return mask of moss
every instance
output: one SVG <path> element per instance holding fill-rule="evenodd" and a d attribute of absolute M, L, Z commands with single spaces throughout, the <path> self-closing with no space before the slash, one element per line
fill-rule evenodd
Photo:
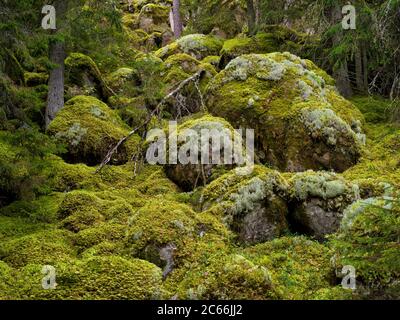
<path fill-rule="evenodd" d="M 156 299 L 161 297 L 163 293 L 161 286 L 161 272 L 159 268 L 145 261 L 136 259 L 127 260 L 121 257 L 115 256 L 108 256 L 104 257 L 92 257 L 82 260 L 72 260 L 68 263 L 61 263 L 55 264 L 57 285 L 56 290 L 43 290 L 41 286 L 43 275 L 41 272 L 43 265 L 31 264 L 22 269 L 17 276 L 14 288 L 13 299 L 44 299 L 48 300 L 61 299 L 100 300 L 127 299 L 135 300 L 152 299 Z"/>
<path fill-rule="evenodd" d="M 203 59 L 207 56 L 214 56 L 218 55 L 222 47 L 223 41 L 218 38 L 213 36 L 209 36 L 201 34 L 191 34 L 180 38 L 174 42 L 158 50 L 155 54 L 159 57 L 163 59 L 167 58 L 171 55 L 179 53 L 185 53 L 190 55 L 199 60 Z"/>
<path fill-rule="evenodd" d="M 218 56 L 208 56 L 206 57 L 200 62 L 204 63 L 208 63 L 215 67 L 215 68 L 219 68 L 218 67 L 220 61 L 220 57 Z"/>
<path fill-rule="evenodd" d="M 79 232 L 74 236 L 73 241 L 74 245 L 78 247 L 81 251 L 89 248 L 99 244 L 106 241 L 111 242 L 115 245 L 115 243 L 124 239 L 127 230 L 126 225 L 116 223 L 112 223 L 107 222 L 91 228 L 85 229 Z"/>
<path fill-rule="evenodd" d="M 330 79 L 307 61 L 287 52 L 283 53 L 277 53 L 243 55 L 233 60 L 209 83 L 206 96 L 206 102 L 210 112 L 215 115 L 224 117 L 236 127 L 255 128 L 256 146 L 256 153 L 262 163 L 267 163 L 284 171 L 303 171 L 307 169 L 333 169 L 337 171 L 342 171 L 355 164 L 361 155 L 363 145 L 357 141 L 363 140 L 362 132 L 363 118 L 359 110 L 346 100 L 338 95 L 331 86 L 326 83 Z M 319 114 L 318 123 L 325 113 L 333 113 L 340 119 L 324 121 L 326 134 L 314 136 L 310 126 L 302 114 L 308 109 L 311 113 Z M 336 139 L 329 139 L 333 134 L 332 130 L 336 131 L 340 141 L 332 151 L 331 143 Z M 328 137 L 324 141 L 321 137 Z"/>
<path fill-rule="evenodd" d="M 356 270 L 357 280 L 359 281 L 358 292 L 361 296 L 387 298 L 398 296 L 399 290 L 398 284 L 400 273 L 400 267 L 398 257 L 399 241 L 398 237 L 400 210 L 400 204 L 397 191 L 390 197 L 372 198 L 355 203 L 346 210 L 339 233 L 331 238 L 332 245 L 337 252 L 335 262 L 338 270 L 345 265 L 352 265 Z"/>
<path fill-rule="evenodd" d="M 169 18 L 170 7 L 168 6 L 150 3 L 143 6 L 140 10 L 138 18 L 138 22 L 139 28 L 149 33 L 158 32 L 162 33 L 170 29 L 168 24 Z"/>
<path fill-rule="evenodd" d="M 5 207 L 0 209 L 1 214 L 12 217 L 28 218 L 34 222 L 47 222 L 47 223 L 56 221 L 58 208 L 60 204 L 64 198 L 64 194 L 60 193 L 55 193 L 45 196 L 37 197 L 39 198 L 29 201 L 16 201 Z"/>
<path fill-rule="evenodd" d="M 87 96 L 77 96 L 67 102 L 65 106 L 51 123 L 48 129 L 49 133 L 56 136 L 60 141 L 66 143 L 68 148 L 67 160 L 74 162 L 85 162 L 92 165 L 101 162 L 106 154 L 112 146 L 129 133 L 129 129 L 123 122 L 115 111 L 112 110 L 105 104 L 93 97 Z M 122 145 L 113 163 L 126 162 L 132 155 L 138 151 L 138 146 L 139 136 L 134 136 Z"/>
<path fill-rule="evenodd" d="M 308 239 L 304 237 L 284 237 L 272 241 L 244 249 L 241 254 L 256 266 L 265 268 L 269 272 L 273 290 L 272 298 L 277 299 L 321 299 L 328 296 L 337 299 L 346 299 L 351 297 L 346 290 L 334 285 L 335 279 L 334 269 L 331 265 L 330 260 L 333 254 L 332 250 L 322 244 Z"/>
<path fill-rule="evenodd" d="M 392 102 L 383 98 L 375 96 L 359 96 L 351 98 L 351 102 L 356 105 L 358 109 L 362 112 L 367 122 L 372 123 L 380 123 L 388 121 L 390 117 Z"/>
<path fill-rule="evenodd" d="M 214 203 L 217 211 L 221 210 L 223 213 L 223 221 L 229 225 L 238 235 L 240 240 L 248 244 L 253 243 L 266 241 L 285 233 L 288 229 L 286 218 L 288 211 L 284 198 L 286 193 L 287 183 L 277 172 L 261 166 L 256 166 L 251 174 L 246 176 L 241 176 L 233 172 L 223 175 L 206 187 L 202 193 L 201 202 L 203 210 L 210 208 Z"/>
<path fill-rule="evenodd" d="M 2 242 L 0 245 L 0 258 L 11 266 L 19 268 L 24 266 L 29 263 L 35 263 L 44 265 L 48 264 L 52 265 L 61 261 L 66 262 L 74 257 L 75 253 L 71 245 L 71 240 L 69 232 L 60 230 L 53 230 L 49 231 L 42 231 L 6 241 Z"/>
<path fill-rule="evenodd" d="M 0 283 L 0 300 L 7 300 L 12 299 L 11 287 L 14 281 L 14 276 L 12 268 L 9 267 L 5 262 L 1 261 L 0 262 L 0 277 L 2 280 Z"/>
<path fill-rule="evenodd" d="M 355 182 L 360 185 L 361 193 L 362 197 L 381 196 L 385 191 L 386 186 L 392 186 L 397 188 L 400 186 L 399 173 L 400 154 L 399 133 L 398 129 L 393 126 L 383 125 L 372 125 L 368 126 L 367 137 L 368 135 L 366 151 L 361 160 L 357 165 L 344 172 L 344 177 Z"/>
<path fill-rule="evenodd" d="M 326 200 L 327 199 L 335 198 L 341 196 L 349 197 L 354 200 L 359 198 L 359 189 L 357 185 L 348 182 L 341 177 L 333 173 L 307 171 L 307 172 L 295 174 L 289 181 L 290 187 L 290 192 L 291 196 L 299 200 L 305 200 L 309 197 L 318 197 Z"/>
<path fill-rule="evenodd" d="M 35 73 L 28 72 L 24 73 L 24 80 L 26 85 L 29 86 L 35 86 L 39 85 L 46 84 L 48 79 L 48 75 L 44 73 Z"/>
<path fill-rule="evenodd" d="M 33 222 L 32 220 L 27 218 L 13 217 L 0 216 L 0 241 L 5 241 L 10 239 L 19 237 L 31 234 L 44 229 L 52 227 L 44 223 Z"/>

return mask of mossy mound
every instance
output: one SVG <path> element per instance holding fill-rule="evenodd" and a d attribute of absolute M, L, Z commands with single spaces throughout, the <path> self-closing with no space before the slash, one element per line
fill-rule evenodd
<path fill-rule="evenodd" d="M 366 151 L 361 160 L 358 164 L 343 173 L 345 178 L 359 184 L 361 196 L 365 198 L 384 195 L 387 190 L 400 187 L 400 130 L 393 126 L 385 124 L 373 125 L 368 126 L 368 135 Z"/>
<path fill-rule="evenodd" d="M 28 72 L 24 73 L 24 81 L 27 87 L 32 87 L 40 85 L 47 84 L 48 78 L 49 77 L 48 74 L 44 73 L 37 73 Z"/>
<path fill-rule="evenodd" d="M 114 94 L 125 96 L 130 96 L 134 95 L 135 86 L 136 88 L 140 84 L 138 76 L 136 72 L 130 68 L 124 67 L 120 68 L 112 73 L 107 77 L 107 81 Z"/>
<path fill-rule="evenodd" d="M 394 299 L 398 298 L 400 291 L 399 281 L 400 275 L 399 249 L 400 249 L 399 235 L 400 207 L 399 195 L 397 191 L 386 197 L 372 198 L 361 200 L 348 207 L 345 211 L 340 230 L 335 236 L 331 238 L 332 244 L 337 252 L 335 262 L 337 269 L 340 271 L 343 266 L 350 265 L 355 268 L 357 277 L 357 292 L 362 296 L 381 299 Z"/>
<path fill-rule="evenodd" d="M 167 154 L 174 162 L 168 161 L 165 167 L 166 173 L 168 177 L 184 190 L 193 190 L 198 186 L 205 185 L 215 178 L 215 175 L 222 170 L 228 170 L 238 164 L 244 164 L 243 149 L 241 149 L 242 142 L 241 138 L 229 123 L 223 119 L 208 115 L 204 115 L 200 117 L 196 116 L 184 122 L 176 128 L 175 132 L 169 132 L 169 138 L 173 139 L 177 139 L 177 150 L 171 150 L 171 155 Z M 243 163 L 236 161 L 240 157 L 242 157 Z"/>
<path fill-rule="evenodd" d="M 253 53 L 252 54 L 268 53 L 280 51 L 288 51 L 295 54 L 305 53 L 315 44 L 315 40 L 310 35 L 302 34 L 292 29 L 278 25 L 271 25 L 269 26 L 264 26 L 262 31 L 251 37 L 240 35 L 237 37 L 232 39 L 226 40 L 220 53 L 221 58 L 220 63 L 220 67 L 223 68 L 233 59 L 241 55 Z"/>
<path fill-rule="evenodd" d="M 142 260 L 134 259 L 128 260 L 118 256 L 110 256 L 101 257 L 92 257 L 82 260 L 70 260 L 69 263 L 58 263 L 53 265 L 56 272 L 56 281 L 57 285 L 55 290 L 43 290 L 42 285 L 43 274 L 42 271 L 42 265 L 36 264 L 30 264 L 25 267 L 17 274 L 14 282 L 10 289 L 13 299 L 47 299 L 45 300 L 65 299 L 102 300 L 125 299 L 135 300 L 158 299 L 162 297 L 161 283 L 161 270 L 152 264 Z"/>
<path fill-rule="evenodd" d="M 0 245 L 0 259 L 2 260 L 11 266 L 18 268 L 22 267 L 30 263 L 46 265 L 47 264 L 51 265 L 61 262 L 67 262 L 75 257 L 75 252 L 71 244 L 71 237 L 70 233 L 64 230 L 55 230 L 51 231 L 41 231 L 6 241 L 2 242 Z"/>
<path fill-rule="evenodd" d="M 198 60 L 201 60 L 208 56 L 218 56 L 223 44 L 223 41 L 216 37 L 210 35 L 198 34 L 191 34 L 180 38 L 166 46 L 158 50 L 155 54 L 162 59 L 166 59 L 171 55 L 179 53 L 184 53 L 188 54 L 192 56 Z"/>
<path fill-rule="evenodd" d="M 222 211 L 223 215 L 223 220 L 237 233 L 240 240 L 247 244 L 267 241 L 279 236 L 288 231 L 288 224 L 286 219 L 288 212 L 288 208 L 285 201 L 285 195 L 287 191 L 287 182 L 275 171 L 262 166 L 255 166 L 249 175 L 242 176 L 233 171 L 223 175 L 214 181 L 203 190 L 201 198 L 201 206 L 204 211 L 211 208 L 211 212 L 215 211 Z"/>
<path fill-rule="evenodd" d="M 65 61 L 65 84 L 66 82 L 67 99 L 80 95 L 89 95 L 105 100 L 111 95 L 110 89 L 105 82 L 95 62 L 88 56 L 81 53 L 71 53 Z"/>
<path fill-rule="evenodd" d="M 123 122 L 115 111 L 111 109 L 105 104 L 93 97 L 87 96 L 78 96 L 69 100 L 51 123 L 48 129 L 49 133 L 56 136 L 60 141 L 67 144 L 68 152 L 65 158 L 71 162 L 83 162 L 92 165 L 100 163 L 108 152 L 118 141 L 129 133 L 129 129 Z M 118 153 L 113 160 L 116 163 L 122 163 L 127 161 L 132 155 L 138 151 L 139 138 L 135 136 L 121 146 Z"/>
<path fill-rule="evenodd" d="M 138 17 L 138 27 L 148 33 L 157 32 L 162 33 L 170 29 L 169 24 L 169 18 L 170 6 L 163 5 L 151 3 L 147 3 L 140 10 Z"/>
<path fill-rule="evenodd" d="M 166 277 L 177 268 L 182 267 L 191 257 L 194 249 L 200 241 L 210 241 L 216 238 L 220 240 L 222 237 L 227 236 L 228 232 L 223 225 L 211 216 L 207 214 L 196 215 L 191 207 L 172 199 L 167 199 L 163 196 L 155 196 L 144 206 L 138 210 L 129 218 L 129 228 L 126 240 L 126 247 L 129 254 L 150 261 L 163 268 L 164 279 Z"/>
<path fill-rule="evenodd" d="M 333 173 L 309 171 L 295 174 L 289 181 L 290 186 L 289 190 L 291 205 L 291 223 L 296 231 L 305 233 L 314 236 L 318 239 L 323 239 L 325 235 L 333 233 L 337 231 L 343 216 L 344 209 L 350 204 L 360 198 L 358 185 L 348 182 L 341 177 Z"/>
<path fill-rule="evenodd" d="M 284 237 L 268 242 L 244 249 L 239 253 L 259 268 L 263 268 L 268 271 L 273 290 L 272 299 L 286 299 L 290 300 L 297 299 L 350 299 L 353 295 L 351 291 L 336 285 L 336 279 L 334 268 L 331 264 L 331 258 L 334 254 L 333 250 L 326 246 L 315 241 L 310 240 L 305 237 Z"/>
<path fill-rule="evenodd" d="M 289 53 L 271 53 L 266 55 L 258 54 L 243 55 L 233 60 L 208 84 L 207 105 L 213 115 L 224 117 L 236 127 L 250 128 L 255 130 L 257 154 L 260 160 L 284 171 L 296 171 L 330 169 L 341 172 L 355 164 L 360 157 L 365 137 L 361 131 L 363 117 L 359 110 L 335 92 L 334 80 L 308 60 L 303 60 Z"/>
<path fill-rule="evenodd" d="M 189 55 L 184 53 L 180 53 L 172 55 L 166 59 L 164 64 L 165 68 L 162 72 L 162 80 L 166 87 L 166 91 L 169 92 L 176 88 L 181 82 L 189 78 L 199 71 L 201 73 L 196 83 L 193 80 L 180 90 L 179 95 L 179 102 L 171 100 L 165 107 L 171 115 L 179 117 L 197 112 L 205 108 L 205 106 L 201 104 L 206 87 L 209 82 L 217 73 L 213 66 L 211 64 L 201 62 Z"/>

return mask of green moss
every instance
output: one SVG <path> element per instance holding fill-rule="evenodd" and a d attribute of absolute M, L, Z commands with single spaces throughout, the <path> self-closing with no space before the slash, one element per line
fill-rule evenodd
<path fill-rule="evenodd" d="M 358 109 L 362 112 L 367 122 L 372 123 L 380 123 L 385 122 L 389 120 L 392 107 L 392 101 L 383 98 L 372 96 L 361 96 L 357 97 L 353 97 L 351 100 L 352 103 L 356 105 Z"/>
<path fill-rule="evenodd" d="M 398 255 L 400 245 L 398 236 L 400 211 L 400 204 L 397 191 L 391 197 L 373 198 L 361 201 L 352 205 L 347 209 L 338 234 L 332 237 L 331 242 L 337 253 L 335 261 L 338 270 L 345 265 L 352 265 L 356 270 L 356 274 L 360 285 L 358 289 L 359 294 L 371 297 L 376 296 L 382 298 L 397 297 L 400 291 L 398 284 L 400 275 L 400 267 Z M 364 291 L 363 288 L 369 288 Z"/>
<path fill-rule="evenodd" d="M 269 271 L 273 290 L 272 298 L 277 299 L 321 299 L 325 297 L 329 297 L 337 299 L 346 299 L 351 297 L 348 291 L 333 285 L 335 277 L 334 270 L 330 262 L 333 252 L 331 249 L 315 241 L 311 241 L 304 237 L 285 237 L 244 249 L 241 254 L 258 267 L 262 267 Z"/>
<path fill-rule="evenodd" d="M 111 93 L 110 89 L 105 82 L 95 62 L 88 56 L 81 53 L 71 53 L 65 61 L 65 70 L 66 78 L 65 80 L 67 88 L 67 97 L 70 98 L 79 95 L 93 95 L 99 98 L 107 98 Z"/>
<path fill-rule="evenodd" d="M 185 53 L 190 55 L 199 60 L 203 59 L 207 56 L 214 56 L 218 55 L 222 47 L 223 41 L 218 38 L 213 36 L 209 36 L 201 34 L 191 34 L 180 38 L 174 42 L 158 50 L 155 54 L 160 58 L 165 59 L 174 54 L 181 53 Z"/>
<path fill-rule="evenodd" d="M 68 151 L 67 159 L 73 162 L 85 162 L 89 164 L 95 164 L 101 161 L 112 146 L 129 133 L 129 129 L 123 122 L 115 111 L 111 109 L 105 104 L 93 97 L 87 96 L 77 96 L 67 102 L 65 106 L 51 123 L 48 129 L 49 133 L 56 136 L 60 140 L 68 145 Z M 138 146 L 139 136 L 134 136 L 122 145 L 114 161 L 116 163 L 126 162 L 132 155 L 138 151 Z"/>
<path fill-rule="evenodd" d="M 12 268 L 11 268 L 4 262 L 0 260 L 0 279 L 3 279 L 0 283 L 0 300 L 7 300 L 12 299 L 11 287 L 13 283 L 15 280 Z"/>
<path fill-rule="evenodd" d="M 69 232 L 60 230 L 53 230 L 49 231 L 42 231 L 6 241 L 2 242 L 0 245 L 0 259 L 12 266 L 19 268 L 24 266 L 29 263 L 46 264 L 54 264 L 61 261 L 66 262 L 74 257 L 75 253 L 71 245 L 71 238 Z"/>
<path fill-rule="evenodd" d="M 161 297 L 163 293 L 161 286 L 161 272 L 159 268 L 145 261 L 134 259 L 127 260 L 121 257 L 115 256 L 107 256 L 105 257 L 92 257 L 82 260 L 70 260 L 69 263 L 60 263 L 54 264 L 56 271 L 56 278 L 57 286 L 55 290 L 43 290 L 41 285 L 43 276 L 42 272 L 42 265 L 33 264 L 29 264 L 19 272 L 14 283 L 13 289 L 13 299 L 44 299 L 48 300 L 61 299 L 100 300 L 125 299 L 137 300 L 150 299 L 156 299 Z"/>
<path fill-rule="evenodd" d="M 363 138 L 362 133 L 363 117 L 357 108 L 336 93 L 332 87 L 325 80 L 326 76 L 307 61 L 287 52 L 283 53 L 276 52 L 268 54 L 253 54 L 241 56 L 233 60 L 209 83 L 206 96 L 207 107 L 212 114 L 224 117 L 235 126 L 255 129 L 257 155 L 261 161 L 285 171 L 303 171 L 307 169 L 331 169 L 342 171 L 355 164 L 361 155 Z M 319 126 L 316 135 L 310 122 L 301 115 L 309 109 Z M 336 114 L 335 122 L 330 118 L 322 122 L 324 113 Z M 331 148 L 331 143 L 335 140 L 334 136 L 340 136 L 340 143 Z M 327 131 L 320 135 L 320 131 Z"/>
<path fill-rule="evenodd" d="M 349 197 L 354 200 L 359 198 L 359 189 L 357 185 L 348 182 L 341 177 L 333 173 L 307 171 L 307 172 L 295 174 L 289 181 L 290 187 L 290 192 L 291 196 L 299 200 L 305 200 L 309 197 L 318 197 L 326 200 L 327 199 L 335 198 L 340 196 Z"/>
<path fill-rule="evenodd" d="M 43 73 L 35 73 L 28 72 L 24 73 L 24 80 L 26 85 L 29 86 L 35 86 L 39 85 L 46 84 L 49 76 L 47 74 Z"/>

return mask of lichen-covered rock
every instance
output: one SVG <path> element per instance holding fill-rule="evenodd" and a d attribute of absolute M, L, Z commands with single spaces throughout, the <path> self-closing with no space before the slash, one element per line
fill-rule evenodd
<path fill-rule="evenodd" d="M 245 164 L 244 161 L 241 137 L 228 122 L 221 118 L 214 117 L 206 115 L 199 118 L 190 119 L 178 126 L 175 132 L 170 132 L 169 137 L 177 137 L 177 150 L 173 151 L 177 156 L 173 163 L 169 162 L 165 167 L 166 173 L 168 177 L 184 190 L 192 190 L 198 186 L 204 185 L 210 182 L 218 171 L 229 169 L 237 165 L 239 161 L 236 161 L 235 155 L 242 156 L 243 160 L 239 165 Z M 210 142 L 215 145 L 212 150 Z"/>
<path fill-rule="evenodd" d="M 206 100 L 209 111 L 214 115 L 224 117 L 235 126 L 255 129 L 257 153 L 260 160 L 284 171 L 296 171 L 330 169 L 341 172 L 355 164 L 360 157 L 365 137 L 361 131 L 363 118 L 358 109 L 338 94 L 333 86 L 334 80 L 308 60 L 303 60 L 289 53 L 271 53 L 243 55 L 233 60 L 209 83 Z"/>
<path fill-rule="evenodd" d="M 105 100 L 111 95 L 110 89 L 105 82 L 95 62 L 88 56 L 81 53 L 71 53 L 65 61 L 65 79 L 67 95 L 67 98 L 71 98 L 78 95 L 90 95 Z"/>
<path fill-rule="evenodd" d="M 201 200 L 201 206 L 204 211 L 215 205 L 217 209 L 223 212 L 224 220 L 238 235 L 240 240 L 248 244 L 267 241 L 279 236 L 288 230 L 288 226 L 286 218 L 288 213 L 288 209 L 285 199 L 285 195 L 287 187 L 286 181 L 275 171 L 262 166 L 255 166 L 252 173 L 246 176 L 241 176 L 233 171 L 223 175 L 208 185 L 202 193 Z"/>
<path fill-rule="evenodd" d="M 333 233 L 337 231 L 343 216 L 343 212 L 346 207 L 360 198 L 358 185 L 348 182 L 344 179 L 333 173 L 309 171 L 295 174 L 289 181 L 290 185 L 291 213 L 292 226 L 297 230 L 314 236 L 318 239 L 323 239 L 325 235 Z"/>
<path fill-rule="evenodd" d="M 107 78 L 107 82 L 108 82 L 110 87 L 113 91 L 113 93 L 120 95 L 127 96 L 131 96 L 135 89 L 139 84 L 139 78 L 136 72 L 132 68 L 123 67 L 110 74 Z"/>
<path fill-rule="evenodd" d="M 214 56 L 219 55 L 219 51 L 221 50 L 223 44 L 222 40 L 216 37 L 208 35 L 198 34 L 191 34 L 180 38 L 166 46 L 160 49 L 155 54 L 162 59 L 166 59 L 171 55 L 179 53 L 186 53 L 199 60 L 203 59 L 207 56 Z"/>
<path fill-rule="evenodd" d="M 107 105 L 93 97 L 87 96 L 77 96 L 68 101 L 49 126 L 48 132 L 67 144 L 68 150 L 68 154 L 65 156 L 68 161 L 75 162 L 84 162 L 90 165 L 97 164 L 101 162 L 109 150 L 122 138 L 127 135 L 130 131 L 120 118 L 115 110 L 110 109 Z M 132 155 L 138 151 L 139 137 L 134 136 L 123 145 L 121 147 L 113 160 L 116 163 L 122 163 L 128 161 Z"/>

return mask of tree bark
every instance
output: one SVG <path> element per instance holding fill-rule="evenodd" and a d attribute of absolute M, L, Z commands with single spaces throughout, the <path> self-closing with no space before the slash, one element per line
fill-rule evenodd
<path fill-rule="evenodd" d="M 45 123 L 46 129 L 57 114 L 64 106 L 64 78 L 65 68 L 64 61 L 66 56 L 65 49 L 65 45 L 63 41 L 56 40 L 52 40 L 49 47 L 49 58 L 52 64 L 58 65 L 50 71 L 48 87 L 48 93 L 46 110 L 45 115 Z M 59 23 L 66 13 L 67 7 L 67 1 L 61 0 L 57 0 L 55 3 L 57 18 L 57 28 L 59 28 Z"/>
<path fill-rule="evenodd" d="M 256 25 L 256 15 L 253 0 L 248 0 L 246 1 L 247 5 L 247 14 L 248 24 L 249 34 L 252 35 L 255 33 Z"/>
<path fill-rule="evenodd" d="M 357 91 L 362 92 L 364 91 L 364 84 L 363 69 L 362 54 L 362 50 L 361 45 L 360 43 L 357 49 L 356 48 L 355 57 L 355 64 L 356 80 Z"/>
<path fill-rule="evenodd" d="M 348 98 L 352 96 L 353 94 L 349 77 L 348 70 L 347 60 L 345 57 L 340 63 L 340 65 L 334 70 L 333 75 L 336 81 L 336 85 L 339 91 L 344 97 Z M 340 3 L 336 3 L 332 9 L 331 18 L 331 23 L 336 24 L 341 21 L 342 17 Z M 333 47 L 340 45 L 343 37 L 343 31 L 341 31 L 336 33 L 333 37 Z"/>
<path fill-rule="evenodd" d="M 183 27 L 180 12 L 180 0 L 173 0 L 173 10 L 172 8 L 173 16 L 173 30 L 175 38 L 179 38 L 181 36 L 183 29 Z"/>

